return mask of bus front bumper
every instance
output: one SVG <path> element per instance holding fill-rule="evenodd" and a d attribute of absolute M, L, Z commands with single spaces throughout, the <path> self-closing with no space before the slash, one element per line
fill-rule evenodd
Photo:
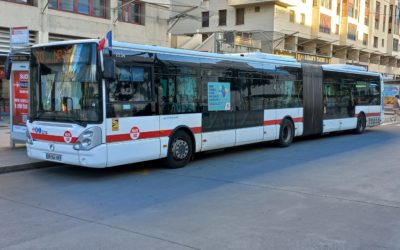
<path fill-rule="evenodd" d="M 28 156 L 36 159 L 55 162 L 59 163 L 75 165 L 79 166 L 95 168 L 103 168 L 107 167 L 107 151 L 106 144 L 102 144 L 88 151 L 78 150 L 73 149 L 73 144 L 68 144 L 52 143 L 40 141 L 34 141 L 33 144 L 26 143 L 27 152 Z"/>

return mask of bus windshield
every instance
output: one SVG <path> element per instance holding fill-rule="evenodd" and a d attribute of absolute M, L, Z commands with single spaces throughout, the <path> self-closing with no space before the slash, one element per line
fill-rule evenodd
<path fill-rule="evenodd" d="M 51 121 L 70 122 L 84 125 L 87 123 L 94 123 L 101 122 L 102 115 L 101 100 L 101 85 L 96 73 L 96 44 L 92 43 L 84 43 L 80 44 L 72 44 L 32 48 L 31 65 L 30 115 L 30 120 L 44 120 Z"/>

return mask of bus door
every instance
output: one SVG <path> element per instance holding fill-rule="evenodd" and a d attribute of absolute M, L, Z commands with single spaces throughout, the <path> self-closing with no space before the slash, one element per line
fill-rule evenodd
<path fill-rule="evenodd" d="M 334 131 L 351 129 L 356 127 L 357 120 L 355 116 L 355 101 L 353 95 L 354 89 L 353 91 L 354 81 L 353 77 L 351 74 L 336 72 L 325 71 L 324 74 L 324 112 L 324 132 L 330 132 Z"/>
<path fill-rule="evenodd" d="M 146 64 L 146 59 L 152 56 L 141 52 L 137 59 L 134 55 L 128 60 L 123 60 L 117 57 L 117 79 L 106 84 L 107 129 L 106 140 L 108 147 L 108 166 L 154 159 L 160 157 L 160 137 L 159 116 L 156 116 L 156 106 L 153 79 L 153 69 L 152 65 Z M 138 63 L 139 59 L 145 63 Z"/>
<path fill-rule="evenodd" d="M 303 133 L 304 136 L 316 134 L 320 134 L 325 131 L 325 121 L 323 125 L 324 110 L 323 89 L 323 75 L 321 66 L 316 65 L 302 64 L 303 74 L 303 117 L 304 121 L 303 126 L 304 126 Z"/>
<path fill-rule="evenodd" d="M 232 94 L 231 90 L 232 82 L 228 78 L 220 82 L 211 80 L 206 80 L 206 101 L 207 105 L 202 114 L 202 128 L 203 132 L 202 137 L 202 150 L 208 150 L 234 146 L 236 141 L 235 120 L 235 112 L 231 106 Z"/>
<path fill-rule="evenodd" d="M 236 141 L 235 113 L 234 106 L 232 103 L 234 96 L 232 92 L 234 88 L 234 84 L 235 78 L 233 77 L 234 71 L 231 66 L 231 62 L 217 59 L 208 59 L 201 59 L 202 89 L 203 110 L 202 115 L 202 150 L 208 150 L 234 146 Z"/>
<path fill-rule="evenodd" d="M 232 97 L 232 106 L 234 110 L 235 116 L 236 140 L 235 145 L 239 145 L 263 141 L 264 131 L 264 118 L 263 95 L 263 63 L 257 63 L 232 62 L 232 66 L 235 70 L 234 74 L 235 80 L 233 83 L 231 91 Z"/>

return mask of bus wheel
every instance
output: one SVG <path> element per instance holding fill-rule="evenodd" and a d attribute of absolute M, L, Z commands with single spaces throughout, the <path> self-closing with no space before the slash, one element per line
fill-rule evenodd
<path fill-rule="evenodd" d="M 190 137 L 186 132 L 180 130 L 173 134 L 173 135 L 170 139 L 168 150 L 167 158 L 165 159 L 165 163 L 166 167 L 171 169 L 185 167 L 183 166 L 187 165 L 191 158 L 193 153 L 193 146 L 192 141 Z"/>
<path fill-rule="evenodd" d="M 280 128 L 279 137 L 277 141 L 277 145 L 281 147 L 286 147 L 290 146 L 294 138 L 294 124 L 288 119 L 284 119 L 281 124 Z"/>
<path fill-rule="evenodd" d="M 358 115 L 357 122 L 357 126 L 355 130 L 353 131 L 357 134 L 361 134 L 365 131 L 366 127 L 366 120 L 365 115 L 361 113 L 361 114 Z"/>

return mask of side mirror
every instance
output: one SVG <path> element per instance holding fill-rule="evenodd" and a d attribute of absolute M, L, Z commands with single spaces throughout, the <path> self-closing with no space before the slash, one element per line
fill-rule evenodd
<path fill-rule="evenodd" d="M 109 58 L 104 58 L 104 65 L 103 78 L 108 79 L 106 80 L 114 81 L 116 78 L 116 63 L 115 59 Z"/>
<path fill-rule="evenodd" d="M 9 55 L 6 59 L 5 64 L 5 78 L 8 80 L 10 80 L 12 66 L 12 62 L 10 57 Z"/>

